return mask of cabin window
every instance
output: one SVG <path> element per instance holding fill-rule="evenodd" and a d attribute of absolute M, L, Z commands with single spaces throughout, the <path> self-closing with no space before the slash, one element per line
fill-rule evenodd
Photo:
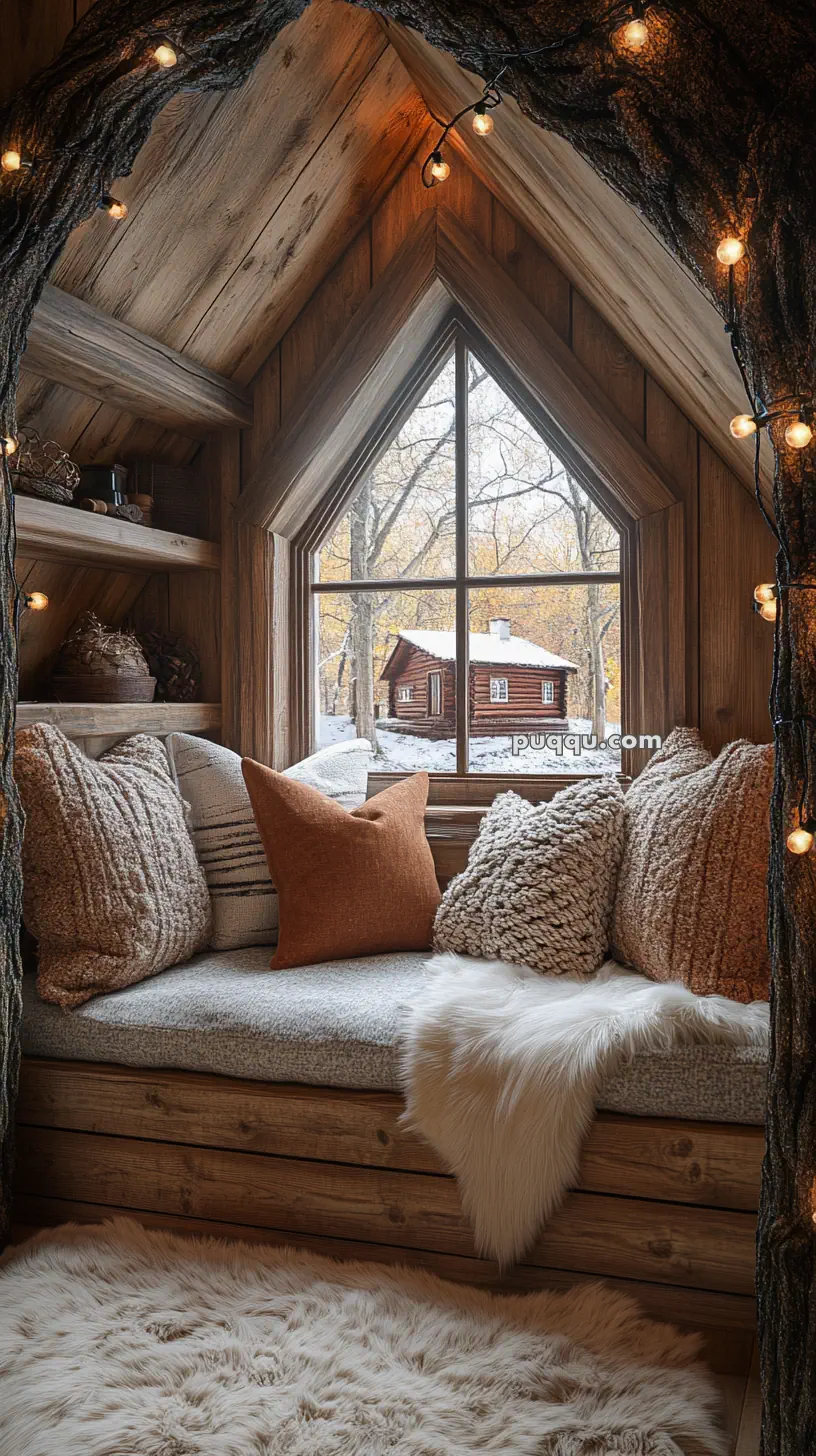
<path fill-rule="evenodd" d="M 446 353 L 440 352 L 401 413 L 392 439 L 369 453 L 358 475 L 338 485 L 334 517 L 326 510 L 327 534 L 312 559 L 313 743 L 317 747 L 359 735 L 375 743 L 377 771 L 546 775 L 619 772 L 623 657 L 621 641 L 621 542 L 618 527 L 567 450 L 564 459 L 525 413 L 515 386 L 499 377 L 500 365 L 489 368 L 459 332 Z M 412 713 L 399 716 L 399 706 L 410 703 Z"/>
<path fill-rule="evenodd" d="M 427 679 L 427 703 L 429 717 L 440 717 L 442 713 L 442 677 L 439 671 L 430 672 Z"/>

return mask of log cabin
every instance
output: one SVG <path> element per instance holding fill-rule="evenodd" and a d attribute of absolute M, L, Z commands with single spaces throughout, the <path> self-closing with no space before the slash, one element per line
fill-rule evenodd
<path fill-rule="evenodd" d="M 487 633 L 469 633 L 468 713 L 473 737 L 542 731 L 564 731 L 568 728 L 567 677 L 578 667 L 535 643 L 513 635 L 509 618 L 491 618 Z M 425 631 L 402 631 L 380 677 L 389 683 L 389 716 L 398 723 L 401 730 L 432 738 L 453 738 L 456 733 L 455 632 Z"/>
<path fill-rule="evenodd" d="M 452 739 L 450 767 L 431 773 L 424 827 L 441 893 L 463 870 L 496 796 L 510 788 L 530 807 L 583 780 L 580 763 L 540 773 L 533 762 L 476 770 L 471 741 L 591 716 L 594 692 L 629 736 L 613 775 L 625 794 L 650 762 L 642 738 L 695 728 L 713 755 L 740 739 L 767 745 L 774 630 L 752 599 L 775 580 L 771 440 L 757 433 L 756 461 L 727 423 L 743 406 L 740 380 L 715 303 L 633 207 L 564 138 L 538 126 L 508 91 L 491 128 L 453 127 L 440 162 L 438 120 L 482 104 L 484 82 L 417 31 L 355 5 L 312 0 L 232 88 L 170 91 L 130 166 L 110 180 L 112 201 L 71 229 L 32 313 L 13 406 L 20 437 L 54 443 L 76 467 L 121 465 L 155 510 L 151 524 L 54 502 L 16 482 L 16 576 L 21 595 L 17 728 L 54 727 L 93 762 L 133 735 L 185 735 L 282 773 L 332 746 L 332 724 L 381 738 L 364 787 L 367 804 L 422 766 L 422 739 Z M 404 989 L 388 992 L 374 1033 L 359 1008 L 353 973 L 299 1026 L 277 1005 L 265 1030 L 228 1025 L 233 1051 L 213 1051 L 193 1017 L 211 977 L 258 976 L 265 960 L 208 961 L 173 1026 L 126 988 L 59 1013 L 40 999 L 28 950 L 11 1237 L 125 1214 L 145 1227 L 424 1270 L 469 1288 L 501 1292 L 572 1291 L 599 1279 L 656 1319 L 699 1334 L 720 1388 L 729 1456 L 760 1451 L 754 1253 L 760 1192 L 766 1060 L 752 1048 L 646 1053 L 605 1083 L 565 1197 L 521 1259 L 508 1268 L 477 1243 L 448 1158 L 404 1123 L 391 1020 Z M 184 700 L 57 702 L 52 680 L 64 640 L 88 610 L 111 628 L 187 641 L 197 664 L 197 692 Z M 110 0 L 2 0 L 1 104 L 54 64 Z M 392 759 L 374 712 L 377 681 L 388 684 L 388 717 L 419 739 L 410 765 Z M 401 492 L 417 462 L 429 417 L 433 452 L 413 497 Z M 262 994 L 313 996 L 309 983 L 268 978 Z M 333 1061 L 288 1055 L 296 1040 L 334 1046 Z M 174 996 L 171 967 L 145 983 Z"/>

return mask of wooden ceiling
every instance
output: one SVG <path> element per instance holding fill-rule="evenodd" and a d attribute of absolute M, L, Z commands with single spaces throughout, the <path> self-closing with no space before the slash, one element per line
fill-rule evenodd
<path fill-rule="evenodd" d="M 723 457 L 741 480 L 752 489 L 753 453 L 729 435 L 728 420 L 747 406 L 720 315 L 694 279 L 670 254 L 637 212 L 604 182 L 569 143 L 529 121 L 511 98 L 505 98 L 488 143 L 476 136 L 467 122 L 454 130 L 450 140 L 474 172 L 542 246 Z M 428 45 L 417 33 L 381 18 L 383 32 L 398 52 L 432 113 L 447 118 L 478 98 L 484 84 L 459 66 L 453 57 Z M 773 478 L 770 443 L 763 439 L 763 474 L 767 484 Z"/>
<path fill-rule="evenodd" d="M 53 274 L 52 283 L 216 372 L 246 385 L 402 170 L 428 122 L 425 104 L 371 13 L 327 0 L 314 0 L 302 17 L 282 33 L 244 86 L 235 92 L 180 96 L 162 113 L 131 174 L 111 189 L 129 205 L 128 221 L 117 225 L 101 212 L 74 232 Z M 18 401 L 19 416 L 56 438 L 83 462 L 144 450 L 183 462 L 195 452 L 195 444 L 24 369 Z M 48 16 L 48 47 L 55 50 L 54 11 L 62 0 L 30 0 Z M 74 17 L 72 0 L 63 7 L 66 30 Z"/>
<path fill-rule="evenodd" d="M 301 18 L 283 32 L 240 91 L 178 97 L 161 115 L 130 176 L 112 189 L 129 204 L 128 220 L 118 225 L 100 212 L 72 235 L 51 282 L 209 369 L 246 385 L 401 172 L 429 124 L 428 109 L 447 116 L 477 95 L 481 84 L 415 34 L 337 0 L 313 0 Z M 751 483 L 749 452 L 727 434 L 727 419 L 744 404 L 721 322 L 710 302 L 636 215 L 567 144 L 527 122 L 512 101 L 504 102 L 489 142 L 477 139 L 466 124 L 453 133 L 454 144 L 467 163 L 538 241 L 747 484 Z M 24 368 L 18 401 L 19 415 L 65 445 L 81 463 L 145 453 L 184 463 L 196 454 L 195 440 L 127 413 L 112 399 L 102 402 Z M 89 0 L 0 0 L 0 21 L 17 60 L 12 71 L 8 48 L 0 58 L 0 95 L 51 59 Z"/>

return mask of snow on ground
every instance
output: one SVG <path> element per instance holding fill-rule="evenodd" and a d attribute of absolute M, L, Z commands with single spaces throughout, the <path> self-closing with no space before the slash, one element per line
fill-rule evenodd
<path fill-rule="evenodd" d="M 535 774 L 607 773 L 620 771 L 620 749 L 600 748 L 593 749 L 566 747 L 559 753 L 554 747 L 526 748 L 513 755 L 511 737 L 472 737 L 470 741 L 471 772 Z M 456 745 L 454 739 L 434 741 L 378 727 L 377 736 L 378 746 L 374 769 L 380 772 L 401 771 L 456 772 Z M 347 716 L 322 715 L 320 720 L 319 747 L 352 739 L 356 736 L 353 720 Z M 580 741 L 580 735 L 590 736 L 590 720 L 571 718 L 570 733 Z M 609 723 L 606 730 L 611 734 L 620 732 L 620 725 Z"/>

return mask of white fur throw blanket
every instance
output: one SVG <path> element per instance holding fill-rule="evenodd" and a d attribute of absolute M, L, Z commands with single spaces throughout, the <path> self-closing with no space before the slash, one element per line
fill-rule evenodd
<path fill-rule="evenodd" d="M 507 1265 L 522 1256 L 576 1177 L 583 1140 L 592 1121 L 598 1087 L 635 1053 L 703 1042 L 736 1045 L 768 1043 L 768 1004 L 742 1005 L 718 996 L 697 997 L 678 983 L 655 983 L 608 960 L 590 980 L 545 976 L 526 968 L 447 954 L 428 961 L 428 980 L 423 992 L 404 1014 L 402 1066 L 407 1105 L 405 1122 L 423 1135 L 457 1176 L 464 1210 L 473 1225 L 478 1251 Z"/>

